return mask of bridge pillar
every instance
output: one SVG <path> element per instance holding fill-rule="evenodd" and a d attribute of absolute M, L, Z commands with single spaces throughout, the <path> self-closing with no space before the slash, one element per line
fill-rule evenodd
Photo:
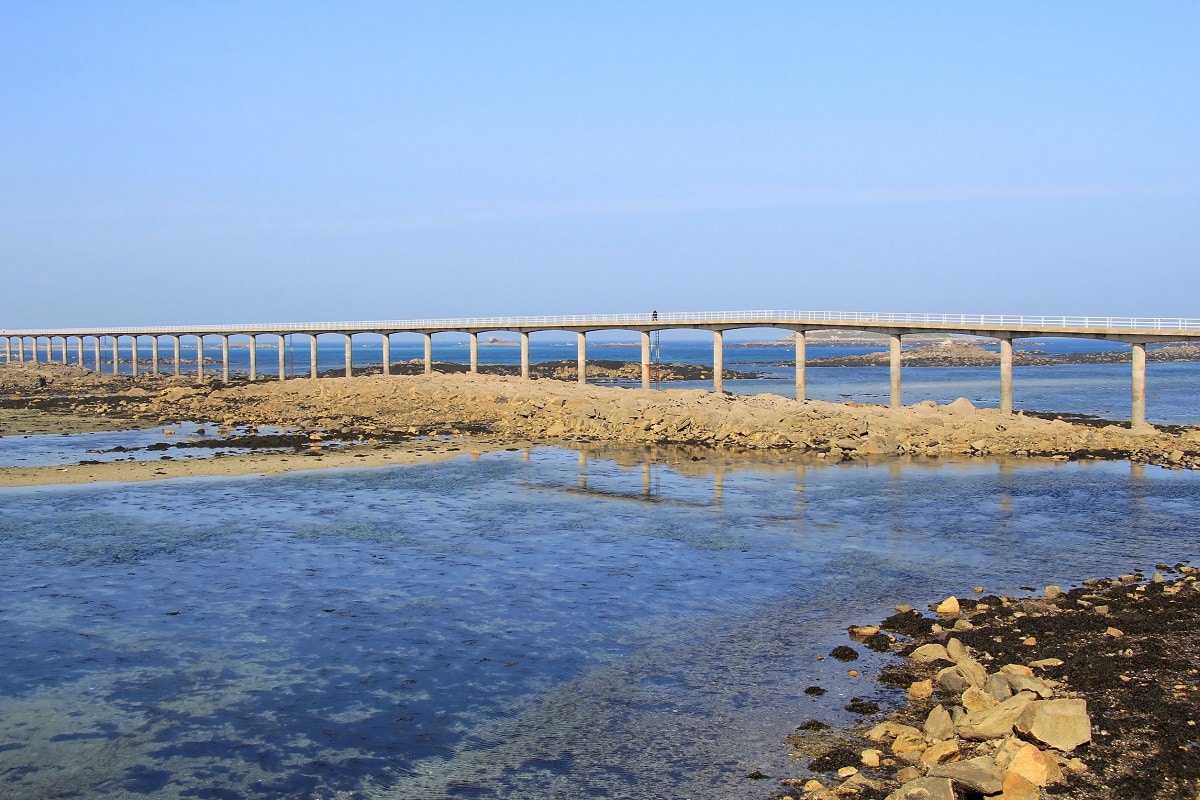
<path fill-rule="evenodd" d="M 221 338 L 222 342 L 222 381 L 229 384 L 230 378 L 230 361 L 229 334 L 222 334 Z"/>
<path fill-rule="evenodd" d="M 53 337 L 48 335 L 46 338 L 46 349 L 45 347 L 46 361 L 48 363 L 52 363 L 53 361 L 52 351 Z"/>
<path fill-rule="evenodd" d="M 151 348 L 152 374 L 156 376 L 160 373 L 160 343 L 158 334 L 151 337 Z"/>
<path fill-rule="evenodd" d="M 12 345 L 12 341 L 11 337 L 4 337 L 5 345 L 5 359 L 6 363 L 11 362 Z"/>
<path fill-rule="evenodd" d="M 283 334 L 277 334 L 277 355 L 278 379 L 283 382 L 287 377 L 286 364 L 286 348 L 287 340 Z"/>
<path fill-rule="evenodd" d="M 64 335 L 62 338 L 61 362 L 65 366 L 68 362 L 68 337 Z"/>
<path fill-rule="evenodd" d="M 431 375 L 433 371 L 432 364 L 433 364 L 432 353 L 432 333 L 424 333 L 424 375 Z"/>
<path fill-rule="evenodd" d="M 390 333 L 381 333 L 382 355 L 382 375 L 390 375 L 391 350 L 390 345 Z"/>
<path fill-rule="evenodd" d="M 587 383 L 586 376 L 587 368 L 586 361 L 587 355 L 586 332 L 577 332 L 577 379 L 579 384 L 583 385 Z"/>
<path fill-rule="evenodd" d="M 795 393 L 797 401 L 806 401 L 806 332 L 798 329 L 795 333 L 795 367 L 796 371 L 795 384 Z"/>
<path fill-rule="evenodd" d="M 901 372 L 901 334 L 891 334 L 890 339 L 890 395 L 889 406 L 896 409 L 902 405 Z"/>
<path fill-rule="evenodd" d="M 714 393 L 723 393 L 723 331 L 718 330 L 714 331 L 713 348 L 713 389 Z"/>
<path fill-rule="evenodd" d="M 345 377 L 353 377 L 352 354 L 352 335 L 348 333 L 344 335 L 344 353 Z"/>
<path fill-rule="evenodd" d="M 530 374 L 529 332 L 524 331 L 520 331 L 520 338 L 521 374 L 522 379 L 530 379 Z"/>
<path fill-rule="evenodd" d="M 136 378 L 139 374 L 139 337 L 135 335 L 131 337 L 131 375 Z"/>
<path fill-rule="evenodd" d="M 25 360 L 24 336 L 17 337 L 17 347 L 18 361 L 22 362 L 26 361 Z"/>
<path fill-rule="evenodd" d="M 181 335 L 172 335 L 173 349 L 173 372 L 174 376 L 179 377 L 182 369 L 181 364 Z"/>
<path fill-rule="evenodd" d="M 1000 342 L 1000 411 L 1004 414 L 1011 414 L 1013 410 L 1013 350 L 1012 339 L 1001 337 Z"/>
<path fill-rule="evenodd" d="M 651 388 L 651 335 L 649 331 L 641 331 L 641 388 L 647 390 Z"/>
<path fill-rule="evenodd" d="M 112 375 L 119 375 L 119 336 L 114 335 L 112 338 L 112 357 L 113 361 L 112 368 Z"/>
<path fill-rule="evenodd" d="M 1146 354 L 1144 342 L 1134 342 L 1132 346 L 1132 402 L 1131 427 L 1136 429 L 1146 426 Z"/>
<path fill-rule="evenodd" d="M 31 336 L 31 345 L 30 349 L 32 354 L 32 363 L 36 364 L 40 363 L 40 357 L 38 351 L 38 340 L 36 336 Z"/>
<path fill-rule="evenodd" d="M 249 370 L 248 379 L 252 382 L 257 379 L 257 333 L 251 333 L 249 343 Z"/>
<path fill-rule="evenodd" d="M 309 341 L 310 371 L 310 378 L 315 379 L 318 377 L 318 343 L 316 334 L 308 334 Z"/>
<path fill-rule="evenodd" d="M 478 363 L 478 332 L 471 332 L 469 335 L 469 369 L 472 374 L 478 373 L 479 364 Z"/>
<path fill-rule="evenodd" d="M 101 373 L 101 338 L 98 334 L 94 339 L 93 345 L 94 351 L 94 372 Z"/>
<path fill-rule="evenodd" d="M 196 347 L 197 379 L 202 381 L 204 373 L 204 335 L 199 333 L 196 337 Z"/>

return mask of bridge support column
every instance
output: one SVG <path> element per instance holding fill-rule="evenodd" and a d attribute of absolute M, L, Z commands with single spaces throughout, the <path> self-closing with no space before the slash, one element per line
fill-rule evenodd
<path fill-rule="evenodd" d="M 318 348 L 317 335 L 313 334 L 308 334 L 309 342 L 310 370 L 310 378 L 315 379 L 318 377 Z"/>
<path fill-rule="evenodd" d="M 890 339 L 890 395 L 889 406 L 896 409 L 902 405 L 901 372 L 901 334 L 891 334 Z"/>
<path fill-rule="evenodd" d="M 101 338 L 98 334 L 94 340 L 93 344 L 94 354 L 94 370 L 97 374 L 101 372 Z"/>
<path fill-rule="evenodd" d="M 390 375 L 391 352 L 390 341 L 390 333 L 381 333 L 382 355 L 382 375 Z"/>
<path fill-rule="evenodd" d="M 38 351 L 38 338 L 34 335 L 31 339 L 31 345 L 32 361 L 35 365 L 40 363 L 40 357 Z"/>
<path fill-rule="evenodd" d="M 11 337 L 4 337 L 5 341 L 5 359 L 6 363 L 11 362 L 12 344 Z"/>
<path fill-rule="evenodd" d="M 1134 342 L 1132 346 L 1132 402 L 1131 427 L 1136 429 L 1146 426 L 1146 359 L 1145 342 Z"/>
<path fill-rule="evenodd" d="M 198 380 L 202 380 L 204 373 L 204 334 L 196 335 L 196 352 L 197 375 Z"/>
<path fill-rule="evenodd" d="M 229 384 L 230 378 L 230 360 L 229 335 L 224 333 L 221 337 L 222 343 L 222 381 Z"/>
<path fill-rule="evenodd" d="M 1004 414 L 1011 414 L 1013 410 L 1013 347 L 1011 338 L 1000 338 L 1000 411 Z"/>
<path fill-rule="evenodd" d="M 277 333 L 277 353 L 278 379 L 283 382 L 287 377 L 286 364 L 286 349 L 287 341 L 284 335 Z"/>
<path fill-rule="evenodd" d="M 23 363 L 25 360 L 24 335 L 17 338 L 17 346 L 18 360 Z"/>
<path fill-rule="evenodd" d="M 46 359 L 46 363 L 52 363 L 53 361 L 52 351 L 53 337 L 48 335 L 46 338 L 46 345 L 45 349 Z"/>
<path fill-rule="evenodd" d="M 579 384 L 584 385 L 587 381 L 586 375 L 587 371 L 587 355 L 586 332 L 577 332 L 577 379 Z"/>
<path fill-rule="evenodd" d="M 249 343 L 249 372 L 248 379 L 252 382 L 257 379 L 257 333 L 251 333 Z"/>
<path fill-rule="evenodd" d="M 723 393 L 723 331 L 714 331 L 713 348 L 713 389 L 714 393 Z"/>
<path fill-rule="evenodd" d="M 424 375 L 431 375 L 433 371 L 432 364 L 432 333 L 424 333 Z"/>
<path fill-rule="evenodd" d="M 530 362 L 529 339 L 529 333 L 525 331 L 520 331 L 520 338 L 521 378 L 528 380 L 530 377 Z"/>
<path fill-rule="evenodd" d="M 344 334 L 344 353 L 345 377 L 353 377 L 352 334 Z"/>
<path fill-rule="evenodd" d="M 641 331 L 641 388 L 647 390 L 651 388 L 651 336 L 649 331 Z"/>
<path fill-rule="evenodd" d="M 181 362 L 181 335 L 172 335 L 173 347 L 173 372 L 174 376 L 179 377 L 182 369 Z"/>
<path fill-rule="evenodd" d="M 112 367 L 112 375 L 119 375 L 119 366 L 120 362 L 119 353 L 119 336 L 114 335 L 112 338 L 112 358 L 113 362 Z"/>
<path fill-rule="evenodd" d="M 131 337 L 131 375 L 136 378 L 139 374 L 139 337 L 135 335 Z"/>
<path fill-rule="evenodd" d="M 478 373 L 479 369 L 478 356 L 478 332 L 471 332 L 469 335 L 469 371 L 473 374 Z"/>
<path fill-rule="evenodd" d="M 160 343 L 158 334 L 151 337 L 151 348 L 152 374 L 156 376 L 160 373 Z"/>
<path fill-rule="evenodd" d="M 68 337 L 63 335 L 62 339 L 61 362 L 64 366 L 68 363 Z"/>
<path fill-rule="evenodd" d="M 795 367 L 796 371 L 795 384 L 795 393 L 797 401 L 805 401 L 807 380 L 806 371 L 806 332 L 802 330 L 795 332 Z"/>

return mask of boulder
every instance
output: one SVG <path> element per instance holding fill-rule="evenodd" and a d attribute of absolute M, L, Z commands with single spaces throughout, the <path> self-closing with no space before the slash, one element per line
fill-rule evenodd
<path fill-rule="evenodd" d="M 957 741 L 951 740 L 937 743 L 931 746 L 922 753 L 920 760 L 927 768 L 940 764 L 956 761 L 960 758 L 960 750 Z"/>
<path fill-rule="evenodd" d="M 961 699 L 962 704 L 969 713 L 979 713 L 998 705 L 1000 701 L 982 689 L 974 686 L 970 686 L 963 693 Z"/>
<path fill-rule="evenodd" d="M 1002 674 L 997 673 L 989 675 L 984 687 L 986 691 L 999 701 L 1004 701 L 1013 695 L 1013 691 L 1006 676 Z"/>
<path fill-rule="evenodd" d="M 955 596 L 950 596 L 937 605 L 935 609 L 936 613 L 948 615 L 956 615 L 960 613 L 960 604 L 958 600 Z"/>
<path fill-rule="evenodd" d="M 1008 773 L 1017 773 L 1034 785 L 1040 787 L 1063 781 L 1063 775 L 1060 767 L 1055 759 L 1032 744 L 1026 744 L 1013 754 L 1007 766 Z"/>
<path fill-rule="evenodd" d="M 952 660 L 944 646 L 936 643 L 928 643 L 914 649 L 910 655 L 911 659 L 919 663 L 930 663 L 941 660 L 952 662 Z"/>
<path fill-rule="evenodd" d="M 1034 700 L 1034 695 L 1021 692 L 991 708 L 977 714 L 968 714 L 956 727 L 956 733 L 964 739 L 975 741 L 982 741 L 1005 737 L 1011 733 L 1017 721 Z"/>
<path fill-rule="evenodd" d="M 930 777 L 926 776 L 906 783 L 887 796 L 886 800 L 955 800 L 955 795 L 952 783 L 949 778 Z"/>
<path fill-rule="evenodd" d="M 963 787 L 970 791 L 986 795 L 996 794 L 1003 790 L 1003 775 L 993 759 L 988 756 L 981 756 L 964 761 L 936 765 L 930 769 L 929 777 L 947 777 L 955 784 Z"/>
<path fill-rule="evenodd" d="M 1002 800 L 1041 800 L 1040 788 L 1018 773 L 1008 772 L 1004 777 L 1001 796 Z"/>
<path fill-rule="evenodd" d="M 1042 699 L 1050 699 L 1054 693 L 1053 687 L 1046 681 L 1038 678 L 1015 674 L 1011 674 L 1004 677 L 1014 693 L 1025 691 L 1032 692 Z"/>
<path fill-rule="evenodd" d="M 1091 726 L 1085 700 L 1072 698 L 1041 700 L 1029 702 L 1019 715 L 1015 723 L 1016 729 L 1022 736 L 1063 752 L 1071 752 L 1075 747 L 1091 741 Z"/>
<path fill-rule="evenodd" d="M 932 697 L 933 691 L 932 681 L 928 679 L 924 680 L 916 681 L 911 684 L 908 690 L 908 697 L 912 700 L 916 701 L 928 699 Z"/>
<path fill-rule="evenodd" d="M 936 741 L 951 739 L 954 735 L 954 725 L 952 717 L 945 707 L 937 704 L 929 713 L 923 725 L 924 733 L 930 738 Z"/>

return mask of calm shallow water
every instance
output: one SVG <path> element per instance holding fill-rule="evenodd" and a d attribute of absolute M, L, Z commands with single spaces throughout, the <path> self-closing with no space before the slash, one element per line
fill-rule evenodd
<path fill-rule="evenodd" d="M 780 740 L 805 718 L 837 719 L 847 694 L 806 697 L 804 686 L 833 682 L 846 665 L 815 658 L 843 641 L 845 624 L 878 620 L 897 601 L 921 605 L 978 584 L 1003 592 L 1197 557 L 1195 526 L 1200 510 L 1197 475 L 1124 464 L 956 463 L 734 468 L 685 459 L 672 468 L 634 454 L 539 448 L 413 467 L 123 485 L 0 491 L 0 778 L 8 797 L 159 797 L 768 797 L 775 781 L 749 782 L 745 773 L 791 774 Z"/>

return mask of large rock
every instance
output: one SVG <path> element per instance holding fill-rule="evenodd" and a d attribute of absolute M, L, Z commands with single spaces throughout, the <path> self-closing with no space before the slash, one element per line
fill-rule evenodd
<path fill-rule="evenodd" d="M 954 724 L 950 713 L 943 705 L 936 705 L 930 712 L 923 725 L 924 733 L 930 738 L 936 741 L 951 739 L 954 735 Z"/>
<path fill-rule="evenodd" d="M 956 796 L 951 782 L 948 778 L 930 777 L 926 776 L 906 783 L 888 795 L 887 800 L 955 800 Z"/>
<path fill-rule="evenodd" d="M 968 714 L 956 727 L 956 733 L 963 738 L 974 741 L 982 741 L 1005 737 L 1011 733 L 1018 720 L 1030 704 L 1034 702 L 1034 696 L 1027 693 L 1021 693 L 1010 698 L 991 708 L 977 714 Z"/>
<path fill-rule="evenodd" d="M 981 756 L 965 761 L 936 765 L 930 769 L 929 777 L 947 777 L 955 784 L 972 791 L 987 795 L 998 794 L 1003 788 L 1003 775 L 993 759 L 988 756 Z"/>
<path fill-rule="evenodd" d="M 1008 773 L 1017 773 L 1034 785 L 1039 787 L 1048 785 L 1062 781 L 1063 777 L 1062 771 L 1055 759 L 1032 744 L 1026 744 L 1013 755 L 1007 766 Z"/>
<path fill-rule="evenodd" d="M 946 649 L 943 645 L 936 643 L 928 643 L 915 648 L 910 655 L 911 659 L 919 663 L 932 663 L 941 660 L 951 662 L 952 660 Z"/>
<path fill-rule="evenodd" d="M 1016 729 L 1024 738 L 1031 739 L 1063 752 L 1070 752 L 1078 746 L 1091 741 L 1091 727 L 1085 699 L 1065 698 L 1063 699 L 1041 700 L 1031 702 L 1023 709 L 1015 723 Z"/>

